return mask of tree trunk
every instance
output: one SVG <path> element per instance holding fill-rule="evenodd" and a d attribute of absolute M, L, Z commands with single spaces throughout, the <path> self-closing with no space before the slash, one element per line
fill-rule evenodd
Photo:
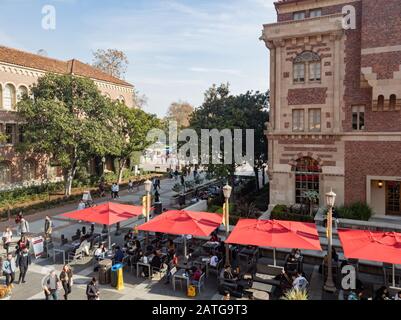
<path fill-rule="evenodd" d="M 118 179 L 118 183 L 119 185 L 122 181 L 124 168 L 125 168 L 126 160 L 127 159 L 123 158 L 121 160 L 120 158 L 119 165 Z"/>
<path fill-rule="evenodd" d="M 74 178 L 76 171 L 76 166 L 75 162 L 69 170 L 68 170 L 64 176 L 65 188 L 64 192 L 65 196 L 71 196 L 73 178 Z"/>

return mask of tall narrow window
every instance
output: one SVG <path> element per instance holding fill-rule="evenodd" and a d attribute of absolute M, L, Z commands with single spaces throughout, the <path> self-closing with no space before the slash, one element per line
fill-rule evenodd
<path fill-rule="evenodd" d="M 365 130 L 365 107 L 363 106 L 354 106 L 356 107 L 352 107 L 352 130 Z"/>
<path fill-rule="evenodd" d="M 18 88 L 17 97 L 17 101 L 20 101 L 23 97 L 24 95 L 28 95 L 28 90 L 25 86 L 21 86 Z"/>
<path fill-rule="evenodd" d="M 307 204 L 308 200 L 305 193 L 309 191 L 314 191 L 319 194 L 320 188 L 320 176 L 321 170 L 318 162 L 310 157 L 305 157 L 297 160 L 296 168 L 295 169 L 296 173 L 295 196 L 295 202 L 298 204 Z"/>
<path fill-rule="evenodd" d="M 304 131 L 304 110 L 300 109 L 297 109 L 293 110 L 293 131 Z"/>
<path fill-rule="evenodd" d="M 320 132 L 321 130 L 321 110 L 319 109 L 309 109 L 309 131 L 316 132 Z"/>
<path fill-rule="evenodd" d="M 15 101 L 15 91 L 14 87 L 10 84 L 7 84 L 5 87 L 3 95 L 3 108 L 7 110 L 11 110 L 14 109 Z"/>
<path fill-rule="evenodd" d="M 365 107 L 363 106 L 353 106 L 352 109 L 352 129 L 355 130 L 364 130 L 365 128 Z"/>
<path fill-rule="evenodd" d="M 309 80 L 312 81 L 320 81 L 321 79 L 321 63 L 319 62 L 314 62 L 309 64 Z"/>
<path fill-rule="evenodd" d="M 14 131 L 15 125 L 13 124 L 6 124 L 5 131 L 6 139 L 6 143 L 9 144 L 13 144 L 14 142 Z"/>
<path fill-rule="evenodd" d="M 377 107 L 379 110 L 383 110 L 384 104 L 384 97 L 383 95 L 379 95 L 378 99 L 378 103 Z"/>
<path fill-rule="evenodd" d="M 393 94 L 391 95 L 390 96 L 390 102 L 389 104 L 390 110 L 395 110 L 396 104 L 396 96 L 397 95 Z"/>
<path fill-rule="evenodd" d="M 299 83 L 301 83 L 305 81 L 305 64 L 303 63 L 297 63 L 295 64 L 294 65 L 294 73 L 293 71 L 294 77 L 294 82 Z"/>
<path fill-rule="evenodd" d="M 301 20 L 305 19 L 305 12 L 303 11 L 299 11 L 301 12 L 294 12 L 293 15 L 293 19 L 296 20 Z"/>
<path fill-rule="evenodd" d="M 309 15 L 310 18 L 319 17 L 322 15 L 322 10 L 320 9 L 312 9 L 314 10 L 310 10 Z"/>
<path fill-rule="evenodd" d="M 24 127 L 23 125 L 19 125 L 18 128 L 18 139 L 19 143 L 23 143 L 24 141 Z"/>

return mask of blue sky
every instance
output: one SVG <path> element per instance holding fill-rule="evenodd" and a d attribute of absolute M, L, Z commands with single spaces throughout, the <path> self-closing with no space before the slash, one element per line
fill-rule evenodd
<path fill-rule="evenodd" d="M 24 0 L 0 0 L 0 44 L 34 52 L 43 49 L 52 57 L 64 60 L 75 58 L 88 63 L 92 62 L 92 51 L 98 49 L 115 48 L 125 52 L 130 62 L 125 78 L 150 99 L 145 110 L 164 116 L 170 103 L 178 100 L 187 101 L 197 107 L 202 103 L 204 91 L 214 83 L 230 82 L 233 93 L 245 92 L 249 89 L 263 91 L 268 89 L 268 51 L 263 42 L 258 40 L 262 30 L 262 24 L 276 21 L 273 0 Z M 48 4 L 56 7 L 56 30 L 45 30 L 41 28 L 42 14 L 42 7 Z"/>

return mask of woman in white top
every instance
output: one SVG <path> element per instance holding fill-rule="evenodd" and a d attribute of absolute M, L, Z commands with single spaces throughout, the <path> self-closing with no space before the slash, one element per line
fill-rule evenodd
<path fill-rule="evenodd" d="M 13 235 L 11 230 L 8 226 L 4 232 L 3 231 L 2 238 L 3 242 L 3 246 L 6 251 L 7 255 L 9 251 L 9 247 L 12 241 L 12 237 Z"/>

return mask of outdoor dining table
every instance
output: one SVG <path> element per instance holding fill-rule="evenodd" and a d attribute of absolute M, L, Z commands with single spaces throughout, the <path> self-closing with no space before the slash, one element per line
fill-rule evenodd
<path fill-rule="evenodd" d="M 179 269 L 173 276 L 173 289 L 175 292 L 176 288 L 176 279 L 180 280 L 181 286 L 182 284 L 182 280 L 185 280 L 187 285 L 186 284 L 187 289 L 189 284 L 189 279 L 187 275 L 186 274 L 186 270 L 184 269 Z"/>

